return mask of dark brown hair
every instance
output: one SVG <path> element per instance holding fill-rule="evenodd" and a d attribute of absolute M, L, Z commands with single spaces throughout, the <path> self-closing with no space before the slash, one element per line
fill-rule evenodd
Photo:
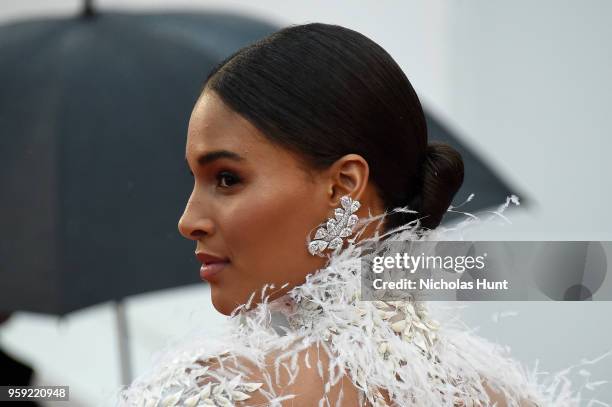
<path fill-rule="evenodd" d="M 208 76 L 205 87 L 219 95 L 225 103 L 252 123 L 272 141 L 298 153 L 314 169 L 327 168 L 342 156 L 351 153 L 360 154 L 369 163 L 371 180 L 380 192 L 386 210 L 407 206 L 419 214 L 398 213 L 387 218 L 385 224 L 386 231 L 419 217 L 424 228 L 432 229 L 438 226 L 453 197 L 463 182 L 463 163 L 460 154 L 447 144 L 428 143 L 425 116 L 417 95 L 403 71 L 384 49 L 362 34 L 340 26 L 316 23 L 287 27 L 235 52 L 215 67 Z"/>

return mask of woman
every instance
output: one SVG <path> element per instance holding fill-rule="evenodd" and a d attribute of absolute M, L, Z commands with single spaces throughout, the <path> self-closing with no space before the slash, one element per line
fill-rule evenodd
<path fill-rule="evenodd" d="M 445 329 L 428 317 L 424 302 L 359 301 L 359 261 L 367 242 L 420 239 L 437 227 L 463 180 L 463 165 L 460 155 L 448 145 L 428 142 L 425 118 L 417 95 L 401 69 L 383 49 L 363 35 L 343 27 L 316 23 L 288 27 L 236 52 L 212 70 L 191 115 L 186 146 L 186 160 L 194 179 L 194 188 L 178 225 L 181 234 L 195 243 L 196 257 L 202 262 L 201 277 L 209 282 L 214 308 L 231 317 L 235 325 L 224 342 L 214 344 L 199 337 L 165 354 L 153 371 L 133 383 L 123 394 L 122 405 L 248 406 L 252 405 L 313 406 L 321 405 L 368 406 L 401 406 L 544 405 L 547 401 L 518 365 L 491 344 L 465 333 Z"/>

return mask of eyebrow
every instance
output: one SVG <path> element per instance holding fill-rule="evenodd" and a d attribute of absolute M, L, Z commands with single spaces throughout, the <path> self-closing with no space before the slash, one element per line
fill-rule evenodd
<path fill-rule="evenodd" d="M 216 150 L 200 155 L 196 160 L 199 166 L 204 166 L 213 162 L 220 159 L 225 158 L 230 159 L 236 161 L 243 161 L 244 157 L 236 153 L 226 150 Z M 185 161 L 189 169 L 189 164 L 186 156 Z"/>

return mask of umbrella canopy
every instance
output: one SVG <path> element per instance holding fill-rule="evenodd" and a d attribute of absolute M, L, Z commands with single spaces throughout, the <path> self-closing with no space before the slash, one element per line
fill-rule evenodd
<path fill-rule="evenodd" d="M 200 282 L 192 246 L 179 235 L 176 226 L 193 184 L 184 164 L 184 144 L 189 115 L 207 74 L 214 64 L 235 50 L 279 28 L 244 17 L 214 13 L 159 13 L 155 14 L 87 13 L 77 18 L 59 18 L 21 22 L 0 27 L 0 229 L 3 234 L 0 244 L 0 311 L 23 310 L 61 315 L 99 302 L 117 300 L 133 294 Z M 466 158 L 466 180 L 463 190 L 480 196 L 474 207 L 500 203 L 511 188 L 430 116 L 431 139 L 447 141 L 459 148 Z"/>
<path fill-rule="evenodd" d="M 17 23 L 0 28 L 0 156 L 1 224 L 0 262 L 1 284 L 0 309 L 63 314 L 92 304 L 158 289 L 200 282 L 193 246 L 178 234 L 177 224 L 193 183 L 184 163 L 186 129 L 190 113 L 207 73 L 214 64 L 238 48 L 275 30 L 272 26 L 246 18 L 219 14 L 134 14 L 102 13 L 91 17 L 51 19 Z"/>
<path fill-rule="evenodd" d="M 519 196 L 522 207 L 532 201 L 495 171 L 483 157 L 463 142 L 459 136 L 448 128 L 445 124 L 425 109 L 429 141 L 435 140 L 445 142 L 454 147 L 462 156 L 464 163 L 464 181 L 453 201 L 452 205 L 461 205 L 471 194 L 475 194 L 474 200 L 467 206 L 460 209 L 471 212 L 497 207 L 504 203 L 507 197 L 513 194 Z M 443 223 L 455 220 L 464 216 L 451 212 L 445 215 Z"/>

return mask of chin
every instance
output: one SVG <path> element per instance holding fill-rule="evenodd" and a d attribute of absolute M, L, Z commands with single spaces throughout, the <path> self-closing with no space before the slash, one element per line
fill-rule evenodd
<path fill-rule="evenodd" d="M 224 315 L 229 316 L 233 310 L 236 306 L 232 307 L 232 304 L 229 303 L 227 297 L 215 292 L 215 289 L 211 289 L 211 300 L 212 304 L 216 311 Z"/>
<path fill-rule="evenodd" d="M 233 295 L 228 294 L 227 290 L 222 290 L 217 287 L 211 286 L 211 301 L 214 308 L 220 313 L 224 315 L 228 316 L 238 307 L 245 302 Z"/>

